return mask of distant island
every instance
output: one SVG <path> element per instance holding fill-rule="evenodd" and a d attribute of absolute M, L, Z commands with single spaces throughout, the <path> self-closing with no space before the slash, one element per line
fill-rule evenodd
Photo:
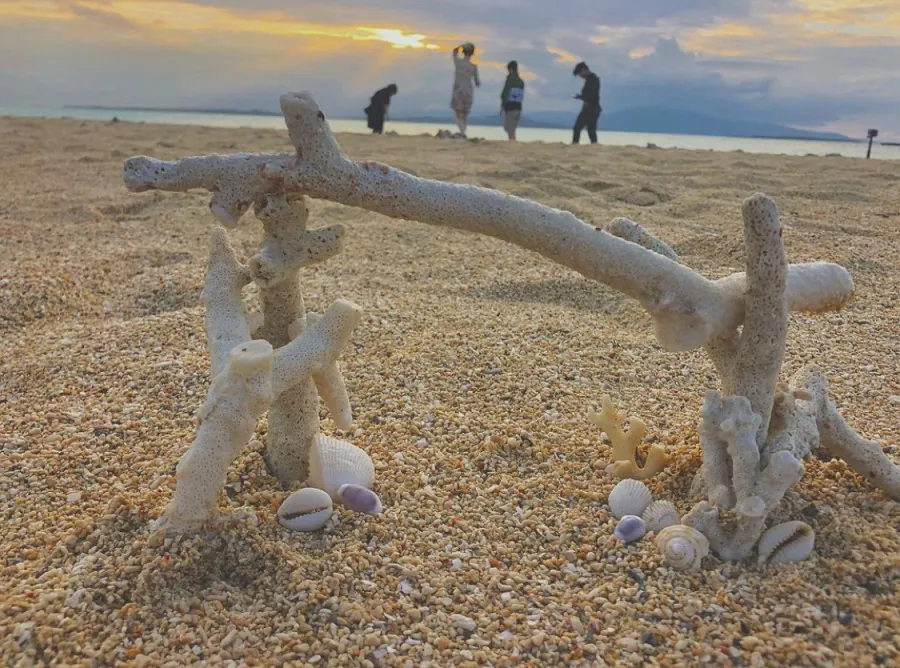
<path fill-rule="evenodd" d="M 808 130 L 767 122 L 716 117 L 677 109 L 663 109 L 652 107 L 637 107 L 602 115 L 599 130 L 623 132 L 782 139 L 795 139 L 825 141 L 863 141 L 839 133 Z M 68 106 L 69 109 L 179 113 L 202 113 L 230 115 L 281 116 L 281 112 L 256 109 L 246 110 L 223 108 L 131 107 L 87 106 Z M 570 129 L 576 113 L 574 109 L 570 112 L 538 111 L 524 114 L 520 123 L 522 128 Z M 394 116 L 393 121 L 454 125 L 454 119 L 448 114 Z M 499 114 L 477 115 L 470 117 L 470 126 L 502 126 L 502 121 Z"/>

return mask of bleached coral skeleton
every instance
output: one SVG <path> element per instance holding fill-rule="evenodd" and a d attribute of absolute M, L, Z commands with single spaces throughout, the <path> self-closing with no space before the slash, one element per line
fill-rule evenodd
<path fill-rule="evenodd" d="M 199 427 L 194 442 L 176 466 L 176 488 L 174 497 L 157 523 L 157 528 L 178 531 L 192 531 L 211 525 L 220 518 L 217 508 L 218 493 L 224 486 L 229 464 L 244 448 L 252 436 L 258 419 L 268 409 L 272 413 L 286 397 L 289 411 L 300 403 L 293 399 L 302 391 L 304 401 L 317 375 L 331 376 L 330 383 L 337 384 L 336 361 L 362 315 L 358 306 L 343 300 L 335 301 L 322 317 L 309 327 L 294 328 L 277 349 L 266 339 L 252 339 L 241 291 L 250 280 L 251 270 L 237 261 L 223 228 L 217 226 L 212 236 L 206 280 L 201 299 L 206 308 L 205 325 L 212 380 L 206 399 L 198 412 Z M 310 409 L 287 415 L 302 438 L 312 430 L 314 437 L 318 430 L 317 395 L 312 387 Z M 266 326 L 297 312 L 296 303 L 286 299 L 271 307 L 263 302 Z M 304 468 L 308 462 L 308 443 L 295 441 L 275 452 L 289 464 L 301 458 Z M 280 473 L 282 460 L 276 459 L 275 473 Z M 270 426 L 269 445 L 273 444 Z"/>
<path fill-rule="evenodd" d="M 319 106 L 308 92 L 282 95 L 280 103 L 295 151 L 287 153 L 200 156 L 169 162 L 141 156 L 126 160 L 123 179 L 132 191 L 205 189 L 213 193 L 210 210 L 225 226 L 235 226 L 251 205 L 277 197 L 291 202 L 297 195 L 324 199 L 397 218 L 456 228 L 499 238 L 535 252 L 638 300 L 653 319 L 657 340 L 668 351 L 685 351 L 704 346 L 723 380 L 723 393 L 710 392 L 702 415 L 703 479 L 715 506 L 703 501 L 685 520 L 702 529 L 721 558 L 740 559 L 760 536 L 767 514 L 803 473 L 801 460 L 819 442 L 893 497 L 900 498 L 900 470 L 872 443 L 858 436 L 842 419 L 827 394 L 824 378 L 815 370 L 802 371 L 787 388 L 777 385 L 783 357 L 788 311 L 817 312 L 840 308 L 853 294 L 853 280 L 842 266 L 823 262 L 787 265 L 775 204 L 760 194 L 744 203 L 748 271 L 710 281 L 679 262 L 676 254 L 666 245 L 632 222 L 619 219 L 604 230 L 587 225 L 570 213 L 488 189 L 419 178 L 374 161 L 352 162 L 339 147 Z M 738 532 L 726 533 L 719 521 L 720 508 L 739 513 Z M 341 394 L 340 383 L 328 384 L 336 396 Z"/>

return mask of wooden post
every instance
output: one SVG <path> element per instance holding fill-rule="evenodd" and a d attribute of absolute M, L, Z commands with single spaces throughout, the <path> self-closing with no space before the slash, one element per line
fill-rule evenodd
<path fill-rule="evenodd" d="M 868 144 L 868 148 L 866 157 L 868 160 L 871 156 L 871 151 L 872 147 L 873 139 L 878 136 L 878 129 L 869 129 L 867 133 L 868 140 L 869 140 Z"/>

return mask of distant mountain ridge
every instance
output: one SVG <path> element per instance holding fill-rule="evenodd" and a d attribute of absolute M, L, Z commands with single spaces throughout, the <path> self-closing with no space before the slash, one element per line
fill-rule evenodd
<path fill-rule="evenodd" d="M 858 141 L 843 134 L 801 129 L 769 122 L 721 118 L 682 110 L 639 107 L 601 115 L 599 129 L 608 131 L 736 137 L 771 138 L 797 138 L 836 141 Z M 524 113 L 519 127 L 567 129 L 571 127 L 577 112 L 542 111 Z M 469 118 L 470 125 L 502 126 L 502 119 L 498 115 L 474 116 Z M 393 119 L 398 121 L 454 123 L 449 116 L 417 116 Z"/>
<path fill-rule="evenodd" d="M 808 139 L 830 141 L 861 141 L 836 132 L 825 132 L 801 129 L 770 122 L 716 117 L 685 110 L 648 107 L 638 107 L 601 115 L 600 129 L 608 131 L 733 137 Z M 234 115 L 280 116 L 280 112 L 254 109 L 250 110 L 207 108 L 198 109 L 155 107 L 128 107 L 81 106 L 68 108 L 188 113 L 208 113 Z M 569 129 L 578 111 L 574 110 L 570 112 L 550 111 L 525 112 L 522 117 L 519 127 L 536 128 Z M 445 123 L 453 125 L 455 120 L 448 114 L 398 116 L 391 119 L 400 122 Z M 502 126 L 502 120 L 499 114 L 470 116 L 469 125 Z"/>

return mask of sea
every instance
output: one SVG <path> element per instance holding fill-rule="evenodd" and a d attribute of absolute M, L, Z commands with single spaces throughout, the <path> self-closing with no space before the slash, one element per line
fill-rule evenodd
<path fill-rule="evenodd" d="M 731 137 L 633 132 L 619 132 L 603 131 L 601 127 L 597 137 L 600 144 L 611 146 L 633 146 L 644 147 L 651 144 L 661 148 L 671 148 L 800 156 L 813 155 L 819 156 L 834 155 L 859 158 L 866 158 L 867 142 L 810 140 L 806 139 Z M 67 107 L 63 108 L 22 108 L 0 107 L 0 116 L 18 116 L 52 118 L 69 118 L 107 121 L 117 116 L 119 121 L 238 128 L 285 129 L 282 116 L 229 113 Z M 523 142 L 570 143 L 571 131 L 566 129 L 544 128 L 518 128 L 517 139 Z M 385 129 L 401 135 L 433 135 L 440 129 L 456 131 L 451 124 L 389 121 Z M 370 134 L 363 119 L 333 119 L 328 120 L 334 132 Z M 467 136 L 495 140 L 505 140 L 506 136 L 501 127 L 483 126 L 470 126 Z M 900 160 L 900 146 L 885 146 L 876 142 L 872 149 L 872 159 Z M 583 135 L 582 143 L 588 139 Z"/>

